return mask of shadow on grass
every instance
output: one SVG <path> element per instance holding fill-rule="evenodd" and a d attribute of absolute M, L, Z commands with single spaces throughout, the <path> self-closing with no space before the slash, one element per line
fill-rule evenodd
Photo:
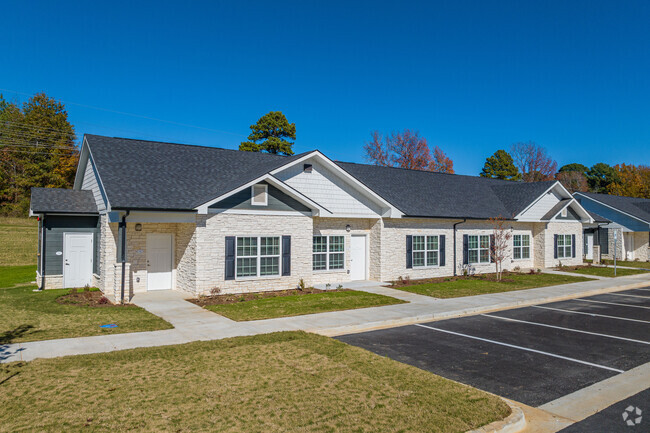
<path fill-rule="evenodd" d="M 25 324 L 26 325 L 21 325 L 9 331 L 5 331 L 4 333 L 0 334 L 0 361 L 2 361 L 9 358 L 19 351 L 24 350 L 21 348 L 12 351 L 9 345 L 17 338 L 19 338 L 35 327 L 33 325 Z M 0 380 L 0 384 L 4 383 L 8 378 L 1 381 Z"/>

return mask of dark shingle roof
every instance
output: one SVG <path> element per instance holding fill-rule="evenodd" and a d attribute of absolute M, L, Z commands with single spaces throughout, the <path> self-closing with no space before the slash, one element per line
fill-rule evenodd
<path fill-rule="evenodd" d="M 336 163 L 368 187 L 409 216 L 416 216 L 484 219 L 499 216 L 513 218 L 553 185 L 555 181 L 528 183 L 516 182 L 461 175 L 455 175 L 351 163 Z"/>
<path fill-rule="evenodd" d="M 572 199 L 562 199 L 541 218 L 542 221 L 549 220 L 559 213 L 561 209 L 565 207 Z"/>
<path fill-rule="evenodd" d="M 580 192 L 580 194 L 631 215 L 650 224 L 650 199 L 646 199 L 633 197 L 628 197 L 604 194 L 591 193 L 585 192 Z"/>
<path fill-rule="evenodd" d="M 33 213 L 66 213 L 97 214 L 98 212 L 97 207 L 92 192 L 84 190 L 80 191 L 68 189 L 54 188 L 39 188 L 35 187 L 31 189 L 31 200 L 30 207 Z"/>
<path fill-rule="evenodd" d="M 594 222 L 599 223 L 610 223 L 611 221 L 605 218 L 594 212 L 588 211 L 587 211 L 590 216 L 594 219 Z"/>
<path fill-rule="evenodd" d="M 85 135 L 98 172 L 112 208 L 117 209 L 135 209 L 142 208 L 157 209 L 190 210 L 301 156 L 295 155 L 291 157 L 208 147 L 89 135 Z"/>

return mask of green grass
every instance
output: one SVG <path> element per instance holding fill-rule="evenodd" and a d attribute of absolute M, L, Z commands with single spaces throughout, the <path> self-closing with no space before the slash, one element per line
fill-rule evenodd
<path fill-rule="evenodd" d="M 36 280 L 36 265 L 26 265 L 24 266 L 0 266 L 0 288 L 6 288 L 15 286 L 28 284 Z"/>
<path fill-rule="evenodd" d="M 650 262 L 634 261 L 627 261 L 617 260 L 617 264 L 618 266 L 622 266 L 640 268 L 650 269 Z M 615 265 L 613 260 L 604 260 L 603 259 L 602 264 L 606 264 L 611 266 Z"/>
<path fill-rule="evenodd" d="M 131 431 L 146 432 L 180 432 L 203 431 L 236 432 L 413 432 L 461 433 L 505 417 L 511 412 L 508 406 L 495 396 L 326 337 L 300 332 L 285 332 L 152 348 L 144 348 L 99 354 L 36 360 L 28 363 L 0 366 L 0 379 L 11 377 L 0 385 L 0 416 L 3 431 L 76 432 L 82 431 L 105 432 Z"/>
<path fill-rule="evenodd" d="M 69 289 L 49 290 L 34 293 L 35 286 L 31 285 L 0 290 L 0 344 L 6 343 L 87 336 L 165 329 L 173 327 L 160 318 L 136 306 L 91 307 L 59 304 L 54 300 L 59 296 L 69 293 Z M 118 324 L 118 328 L 104 329 L 98 326 L 110 323 Z"/>
<path fill-rule="evenodd" d="M 566 269 L 561 269 L 564 271 L 581 274 L 608 277 L 614 277 L 614 266 L 608 267 L 588 266 L 590 267 L 583 267 L 577 268 L 569 267 Z M 618 277 L 639 274 L 647 273 L 650 272 L 645 270 L 639 269 L 631 269 L 617 268 L 616 276 Z"/>
<path fill-rule="evenodd" d="M 34 265 L 37 263 L 38 227 L 38 221 L 34 218 L 11 218 L 1 217 L 0 222 L 0 266 L 17 265 Z"/>
<path fill-rule="evenodd" d="M 357 291 L 335 292 L 285 296 L 246 301 L 236 303 L 220 305 L 209 305 L 205 307 L 211 311 L 237 321 L 243 321 L 292 316 L 317 313 L 370 307 L 404 303 L 404 301 L 381 295 Z"/>
<path fill-rule="evenodd" d="M 589 278 L 547 274 L 504 274 L 504 280 L 509 280 L 499 282 L 486 279 L 480 276 L 452 281 L 445 281 L 433 283 L 418 284 L 409 286 L 397 286 L 393 288 L 419 294 L 439 298 L 450 298 L 511 291 L 571 283 L 591 280 Z"/>

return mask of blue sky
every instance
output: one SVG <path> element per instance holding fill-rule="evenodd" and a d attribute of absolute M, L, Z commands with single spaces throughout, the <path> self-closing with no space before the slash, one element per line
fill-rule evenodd
<path fill-rule="evenodd" d="M 270 110 L 281 110 L 297 127 L 296 152 L 317 148 L 336 160 L 363 162 L 363 145 L 373 130 L 388 132 L 408 128 L 419 130 L 431 146 L 438 145 L 454 160 L 457 173 L 478 174 L 487 156 L 518 141 L 532 140 L 547 148 L 560 165 L 572 162 L 650 164 L 650 1 L 456 1 L 417 2 L 345 1 L 125 2 L 3 1 L 3 45 L 0 57 L 0 88 L 5 98 L 22 100 L 40 90 L 65 102 L 78 134 L 90 133 L 236 148 L 249 132 L 248 126 Z M 202 128 L 155 121 L 149 118 L 161 119 Z"/>

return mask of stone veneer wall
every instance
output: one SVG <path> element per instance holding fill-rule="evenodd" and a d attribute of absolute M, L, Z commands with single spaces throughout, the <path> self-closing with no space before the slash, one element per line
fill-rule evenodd
<path fill-rule="evenodd" d="M 634 232 L 634 259 L 641 261 L 649 261 L 648 253 L 649 243 L 648 245 L 649 237 L 649 232 Z"/>
<path fill-rule="evenodd" d="M 583 230 L 582 223 L 578 222 L 564 222 L 550 222 L 546 224 L 546 234 L 545 238 L 546 242 L 545 249 L 545 267 L 549 268 L 558 266 L 560 262 L 564 265 L 579 265 L 583 263 L 583 249 L 584 245 L 583 236 Z M 576 258 L 554 258 L 554 234 L 564 234 L 575 235 L 576 239 L 576 245 L 575 249 L 576 253 Z"/>
<path fill-rule="evenodd" d="M 614 236 L 614 231 L 618 232 L 618 239 L 616 242 L 616 257 L 620 260 L 623 256 L 623 245 L 621 240 L 622 238 L 622 232 L 621 228 L 609 227 L 608 230 L 608 254 L 602 254 L 602 258 L 607 259 L 613 260 L 614 256 L 615 243 Z"/>

